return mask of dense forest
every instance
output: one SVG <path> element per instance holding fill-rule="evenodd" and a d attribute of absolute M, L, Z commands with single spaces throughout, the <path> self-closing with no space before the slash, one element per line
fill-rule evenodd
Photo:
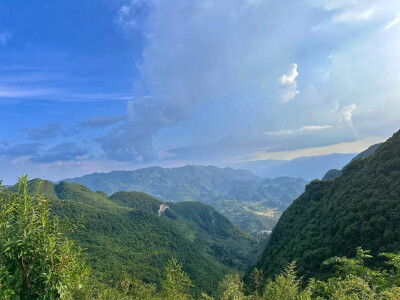
<path fill-rule="evenodd" d="M 28 186 L 33 194 L 37 193 L 37 187 L 40 183 L 40 193 L 48 199 L 51 211 L 59 217 L 73 218 L 82 215 L 84 226 L 68 234 L 84 251 L 85 258 L 95 274 L 109 284 L 120 280 L 123 274 L 134 274 L 138 279 L 160 285 L 162 275 L 159 271 L 170 258 L 177 257 L 184 266 L 184 270 L 188 273 L 198 289 L 208 292 L 215 290 L 218 282 L 227 272 L 243 272 L 254 263 L 263 246 L 262 242 L 241 231 L 227 219 L 208 205 L 196 202 L 164 203 L 146 194 L 138 192 L 118 192 L 109 197 L 102 192 L 92 192 L 86 187 L 73 183 L 62 182 L 57 184 L 37 179 L 28 182 Z M 168 207 L 164 212 L 159 211 L 162 204 Z M 15 191 L 19 188 L 15 186 L 9 189 Z"/>
<path fill-rule="evenodd" d="M 256 266 L 263 271 L 265 276 L 272 276 L 276 274 L 290 262 L 296 261 L 299 275 L 309 278 L 313 277 L 324 279 L 332 274 L 332 268 L 322 263 L 331 256 L 346 256 L 353 257 L 357 247 L 370 250 L 373 255 L 384 252 L 396 252 L 400 250 L 400 132 L 397 132 L 389 139 L 378 147 L 372 155 L 355 159 L 343 169 L 342 175 L 333 180 L 315 180 L 308 185 L 305 192 L 285 211 L 273 232 L 269 244 Z M 375 263 L 380 266 L 384 263 L 377 259 Z"/>
<path fill-rule="evenodd" d="M 114 283 L 104 283 L 85 262 L 85 258 L 81 248 L 65 234 L 75 231 L 83 226 L 82 219 L 60 218 L 50 212 L 50 203 L 41 192 L 41 182 L 33 194 L 29 190 L 27 179 L 22 177 L 15 192 L 0 188 L 0 299 L 135 299 L 139 300 L 152 299 L 193 299 L 250 300 L 265 299 L 272 300 L 285 299 L 289 300 L 326 299 L 338 300 L 343 299 L 400 299 L 400 255 L 385 253 L 380 254 L 379 259 L 387 263 L 381 268 L 372 268 L 368 266 L 373 257 L 367 251 L 357 248 L 355 258 L 333 257 L 323 263 L 334 268 L 335 274 L 325 281 L 312 279 L 306 283 L 296 275 L 296 263 L 291 263 L 273 279 L 264 280 L 263 273 L 256 269 L 250 274 L 247 286 L 240 280 L 239 274 L 227 274 L 219 283 L 215 291 L 208 293 L 199 291 L 190 277 L 183 269 L 183 265 L 175 258 L 169 259 L 159 271 L 161 278 L 160 285 L 143 281 L 135 276 L 125 273 Z M 153 209 L 151 199 L 147 199 L 149 209 Z M 142 196 L 133 194 L 131 200 Z M 126 199 L 121 195 L 116 195 L 117 199 Z M 188 217 L 197 217 L 190 212 Z"/>
<path fill-rule="evenodd" d="M 64 181 L 77 183 L 85 186 L 94 191 L 102 191 L 109 195 L 121 191 L 139 191 L 149 194 L 162 201 L 176 202 L 187 201 L 197 201 L 210 205 L 225 216 L 241 229 L 254 235 L 271 230 L 276 224 L 282 212 L 302 193 L 307 182 L 301 178 L 285 177 L 263 179 L 248 171 L 229 168 L 220 168 L 213 166 L 198 166 L 190 165 L 185 167 L 173 168 L 150 167 L 131 171 L 115 171 L 107 173 L 95 173 L 76 178 L 66 179 Z"/>

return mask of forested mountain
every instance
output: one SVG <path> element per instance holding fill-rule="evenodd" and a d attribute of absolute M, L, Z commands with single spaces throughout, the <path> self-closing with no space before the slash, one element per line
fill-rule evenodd
<path fill-rule="evenodd" d="M 175 258 L 169 259 L 162 268 L 151 269 L 162 278 L 158 286 L 153 282 L 145 282 L 138 278 L 138 274 L 129 274 L 119 269 L 114 270 L 114 282 L 104 282 L 98 269 L 104 262 L 105 253 L 92 267 L 98 267 L 95 272 L 87 264 L 81 250 L 72 239 L 67 237 L 66 233 L 76 231 L 80 226 L 81 217 L 76 220 L 66 217 L 61 218 L 50 211 L 49 200 L 44 197 L 39 188 L 35 190 L 36 181 L 29 186 L 26 175 L 18 180 L 17 186 L 10 190 L 0 186 L 0 299 L 51 299 L 146 300 L 177 299 L 181 300 L 198 299 L 242 300 L 249 299 L 258 300 L 333 299 L 400 299 L 399 270 L 400 254 L 383 253 L 374 259 L 369 252 L 357 247 L 355 258 L 335 257 L 328 259 L 323 263 L 335 268 L 336 273 L 323 281 L 311 279 L 307 283 L 297 276 L 295 263 L 291 263 L 273 280 L 265 280 L 259 269 L 254 269 L 248 278 L 247 296 L 239 274 L 226 274 L 218 284 L 218 289 L 210 289 L 217 283 L 209 282 L 208 287 L 209 293 L 204 293 L 183 270 L 183 265 Z M 211 223 L 202 215 L 213 213 L 198 202 L 200 214 L 192 207 L 190 201 L 179 204 L 173 204 L 174 210 L 187 220 L 193 221 L 205 230 L 215 236 L 225 235 L 226 220 L 217 216 Z M 144 194 L 121 192 L 113 196 L 114 202 L 131 208 L 155 213 L 156 209 L 160 218 L 170 210 L 167 206 Z M 71 195 L 65 185 L 51 188 L 45 181 L 43 189 L 53 195 L 60 193 L 61 198 Z M 85 202 L 84 197 L 79 197 L 80 193 L 88 190 L 77 188 L 72 194 L 78 201 Z M 100 206 L 107 206 L 107 201 L 103 201 Z M 380 261 L 380 268 L 373 264 Z M 133 262 L 126 261 L 127 266 Z M 218 228 L 212 223 L 218 223 Z M 192 253 L 185 255 L 191 257 Z"/>
<path fill-rule="evenodd" d="M 257 265 L 268 277 L 278 273 L 290 262 L 296 261 L 298 273 L 306 278 L 313 277 L 324 278 L 331 270 L 321 262 L 332 256 L 354 256 L 357 247 L 370 250 L 375 254 L 383 252 L 396 252 L 400 250 L 400 131 L 377 148 L 375 153 L 364 158 L 355 159 L 343 169 L 342 175 L 333 180 L 321 181 L 317 179 L 306 186 L 306 190 L 283 214 L 273 232 L 269 243 Z"/>
<path fill-rule="evenodd" d="M 248 171 L 242 170 L 235 170 L 231 168 L 219 168 L 212 166 L 197 166 L 189 165 L 184 167 L 174 168 L 151 167 L 129 171 L 115 171 L 107 173 L 96 173 L 90 174 L 80 177 L 63 180 L 69 182 L 73 182 L 84 185 L 95 191 L 100 190 L 110 195 L 119 191 L 141 191 L 152 195 L 164 201 L 205 201 L 202 199 L 207 198 L 211 201 L 220 194 L 229 192 L 239 182 L 244 183 L 255 184 L 262 179 Z"/>
<path fill-rule="evenodd" d="M 300 178 L 284 177 L 272 179 L 263 179 L 248 171 L 229 168 L 220 168 L 212 166 L 190 166 L 176 168 L 169 168 L 153 167 L 129 171 L 115 171 L 108 173 L 95 173 L 76 178 L 66 179 L 67 182 L 73 182 L 84 185 L 95 191 L 99 190 L 109 194 L 119 191 L 138 191 L 147 193 L 163 201 L 179 202 L 184 201 L 196 201 L 209 204 L 227 217 L 239 227 L 249 233 L 258 233 L 272 230 L 283 210 L 287 208 L 290 203 L 304 191 L 304 187 L 307 182 Z"/>
<path fill-rule="evenodd" d="M 71 236 L 84 250 L 86 260 L 100 278 L 107 282 L 119 281 L 125 272 L 145 282 L 159 283 L 162 275 L 160 271 L 169 259 L 177 257 L 184 266 L 186 271 L 199 290 L 210 292 L 214 290 L 224 275 L 231 272 L 244 272 L 255 260 L 260 245 L 258 241 L 241 231 L 227 219 L 208 205 L 194 202 L 172 203 L 164 203 L 146 194 L 138 192 L 118 192 L 108 197 L 104 192 L 93 192 L 85 186 L 66 182 L 55 184 L 42 180 L 41 193 L 50 200 L 50 208 L 57 216 L 74 218 L 81 214 L 84 216 L 84 228 L 77 229 Z M 35 194 L 37 183 L 41 181 L 37 179 L 28 183 Z"/>
<path fill-rule="evenodd" d="M 374 153 L 380 147 L 381 143 L 379 143 L 377 144 L 371 145 L 369 148 L 355 156 L 351 161 L 353 161 L 362 158 L 366 158 Z M 342 174 L 342 170 L 336 169 L 331 169 L 324 175 L 323 180 L 330 180 L 334 179 L 338 177 Z"/>

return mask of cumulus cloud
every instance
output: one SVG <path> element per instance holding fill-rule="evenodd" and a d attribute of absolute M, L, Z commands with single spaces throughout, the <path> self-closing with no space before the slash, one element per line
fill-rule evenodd
<path fill-rule="evenodd" d="M 297 84 L 296 79 L 299 74 L 297 70 L 297 64 L 293 63 L 291 68 L 287 74 L 282 75 L 279 79 L 280 85 L 281 83 L 282 88 L 280 92 L 281 100 L 282 103 L 286 103 L 295 98 L 296 95 L 300 93 L 297 89 Z"/>
<path fill-rule="evenodd" d="M 282 10 L 281 4 L 264 1 L 186 1 L 180 0 L 171 2 L 152 0 L 146 1 L 132 1 L 120 8 L 115 21 L 124 30 L 140 29 L 146 42 L 142 61 L 138 66 L 142 78 L 136 83 L 133 97 L 128 106 L 128 122 L 98 140 L 108 155 L 120 160 L 138 160 L 154 156 L 153 139 L 162 129 L 179 124 L 189 118 L 191 114 L 207 101 L 224 101 L 229 98 L 232 103 L 249 102 L 247 107 L 252 107 L 255 102 L 265 103 L 265 98 L 270 98 L 268 102 L 277 102 L 271 92 L 280 89 L 280 84 L 275 80 L 281 75 L 281 71 L 292 59 L 291 47 L 305 35 L 298 30 L 303 28 L 302 21 L 298 27 L 288 27 L 279 32 L 271 29 L 281 20 L 281 13 L 277 14 L 276 10 Z M 287 18 L 297 20 L 307 17 L 298 13 L 296 1 L 290 1 L 291 5 L 284 6 Z M 293 93 L 298 93 L 295 86 L 286 87 Z M 146 154 L 141 151 L 151 151 Z M 290 100 L 295 96 L 289 95 Z"/>
<path fill-rule="evenodd" d="M 350 104 L 352 105 L 344 106 L 338 110 L 338 122 L 341 123 L 347 123 L 352 122 L 352 116 L 353 112 L 356 108 L 356 104 Z"/>
<path fill-rule="evenodd" d="M 36 128 L 24 128 L 20 130 L 28 134 L 28 138 L 32 140 L 36 141 L 57 137 L 60 133 L 61 126 L 58 124 L 45 124 L 40 127 Z"/>
<path fill-rule="evenodd" d="M 276 151 L 349 142 L 366 137 L 376 125 L 365 120 L 384 103 L 389 107 L 390 123 L 379 134 L 383 135 L 393 128 L 396 113 L 400 111 L 397 99 L 400 93 L 396 83 L 400 65 L 398 55 L 400 48 L 397 26 L 391 25 L 391 30 L 381 30 L 387 25 L 392 23 L 396 15 L 392 11 L 400 11 L 400 2 L 392 0 L 386 6 L 372 0 L 354 0 L 252 1 L 248 0 L 228 1 L 178 1 L 136 0 L 126 2 L 117 13 L 114 23 L 127 33 L 141 33 L 146 43 L 139 66 L 140 78 L 135 84 L 132 100 L 127 104 L 127 118 L 97 140 L 109 158 L 125 161 L 143 161 L 157 159 L 160 151 L 167 157 L 193 159 L 211 157 L 236 157 L 259 151 Z M 197 141 L 194 128 L 202 128 L 208 133 L 208 140 Z M 222 113 L 211 122 L 209 117 L 213 107 L 223 107 Z M 291 62 L 297 62 L 302 69 L 300 78 L 297 63 L 286 69 Z M 188 138 L 175 138 L 184 132 Z"/>

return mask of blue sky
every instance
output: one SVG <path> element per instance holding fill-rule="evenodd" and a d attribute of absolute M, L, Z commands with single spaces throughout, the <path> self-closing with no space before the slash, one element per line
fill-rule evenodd
<path fill-rule="evenodd" d="M 379 1 L 365 0 L 234 0 L 230 1 L 212 0 L 148 0 L 58 1 L 0 0 L 0 154 L 0 178 L 10 184 L 21 174 L 55 180 L 97 171 L 128 169 L 154 165 L 177 166 L 190 163 L 225 165 L 272 159 L 288 160 L 304 156 L 359 152 L 371 144 L 384 140 L 400 127 L 400 3 L 396 0 Z"/>

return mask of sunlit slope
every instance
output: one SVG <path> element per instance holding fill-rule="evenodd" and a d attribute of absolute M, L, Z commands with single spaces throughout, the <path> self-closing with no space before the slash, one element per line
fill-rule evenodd
<path fill-rule="evenodd" d="M 224 274 L 234 271 L 244 272 L 254 261 L 257 254 L 258 242 L 238 229 L 227 219 L 212 208 L 204 204 L 192 202 L 172 204 L 160 215 L 158 211 L 162 202 L 147 194 L 136 192 L 119 192 L 109 197 L 102 192 L 94 192 L 79 184 L 62 182 L 55 185 L 47 181 L 42 181 L 40 192 L 50 199 L 52 211 L 57 215 L 74 218 L 80 214 L 85 215 L 84 227 L 71 235 L 84 250 L 89 264 L 105 281 L 118 280 L 125 271 L 147 282 L 159 283 L 162 275 L 160 271 L 168 259 L 175 257 L 182 263 L 199 290 L 210 291 L 214 290 Z M 31 189 L 35 192 L 39 179 L 30 182 Z"/>
<path fill-rule="evenodd" d="M 248 171 L 229 168 L 220 168 L 213 166 L 189 166 L 174 168 L 151 167 L 130 171 L 115 171 L 107 173 L 95 173 L 71 179 L 65 181 L 78 183 L 86 186 L 93 190 L 100 190 L 108 194 L 120 191 L 140 191 L 150 194 L 158 199 L 171 202 L 196 201 L 208 204 L 227 217 L 244 231 L 255 234 L 265 231 L 270 231 L 275 225 L 281 213 L 285 209 L 304 191 L 304 187 L 307 182 L 300 178 L 285 177 L 261 179 Z"/>

